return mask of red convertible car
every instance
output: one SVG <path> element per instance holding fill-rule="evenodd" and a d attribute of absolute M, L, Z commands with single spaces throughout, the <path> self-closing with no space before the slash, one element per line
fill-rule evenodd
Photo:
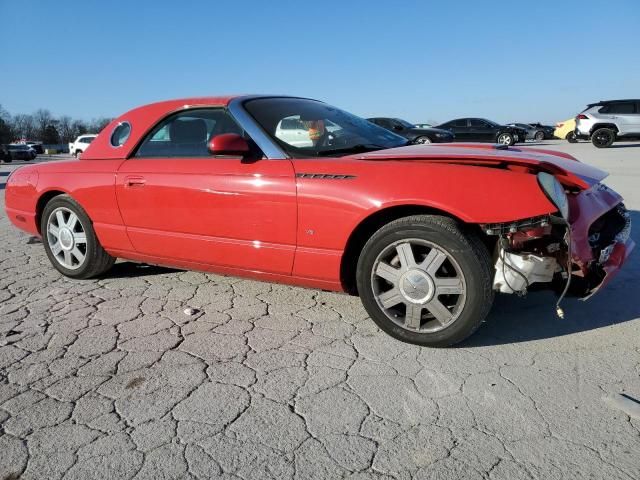
<path fill-rule="evenodd" d="M 117 257 L 134 261 L 243 276 L 359 295 L 371 318 L 387 333 L 406 342 L 432 346 L 448 346 L 464 339 L 476 330 L 491 308 L 494 292 L 523 293 L 535 286 L 586 297 L 604 286 L 623 264 L 634 245 L 630 237 L 630 219 L 619 195 L 600 183 L 607 175 L 563 153 L 484 144 L 407 145 L 407 140 L 347 112 L 312 99 L 276 96 L 244 96 L 172 100 L 144 106 L 125 113 L 102 131 L 79 160 L 24 166 L 6 180 L 6 214 L 17 227 L 41 238 L 50 261 L 63 275 L 79 279 L 99 276 L 110 268 Z"/>

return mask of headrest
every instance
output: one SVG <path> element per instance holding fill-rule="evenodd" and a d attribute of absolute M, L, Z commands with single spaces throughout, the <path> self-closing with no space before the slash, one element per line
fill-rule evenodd
<path fill-rule="evenodd" d="M 206 142 L 207 132 L 207 127 L 205 121 L 201 119 L 186 120 L 178 119 L 171 123 L 170 128 L 170 136 L 172 143 L 202 143 Z"/>

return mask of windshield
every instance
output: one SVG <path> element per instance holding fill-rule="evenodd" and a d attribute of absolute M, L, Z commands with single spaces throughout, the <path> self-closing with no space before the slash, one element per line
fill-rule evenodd
<path fill-rule="evenodd" d="M 402 125 L 403 127 L 411 129 L 412 128 L 415 126 L 407 121 L 397 118 L 393 119 L 398 123 Z"/>
<path fill-rule="evenodd" d="M 321 102 L 313 100 L 292 98 L 264 98 L 246 101 L 245 107 L 266 133 L 270 135 L 288 154 L 295 158 L 304 158 L 320 156 L 340 155 L 391 148 L 406 145 L 407 140 L 366 120 Z"/>
<path fill-rule="evenodd" d="M 486 119 L 482 119 L 482 120 L 490 125 L 490 126 L 495 127 L 499 127 L 500 125 L 495 122 Z"/>

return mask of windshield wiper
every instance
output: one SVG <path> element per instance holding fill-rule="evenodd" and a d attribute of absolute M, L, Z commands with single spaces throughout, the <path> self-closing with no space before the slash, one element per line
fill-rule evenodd
<path fill-rule="evenodd" d="M 388 148 L 386 147 L 374 144 L 357 144 L 352 146 L 343 148 L 325 150 L 317 152 L 317 156 L 327 156 L 341 154 L 357 153 L 361 153 L 383 149 Z"/>

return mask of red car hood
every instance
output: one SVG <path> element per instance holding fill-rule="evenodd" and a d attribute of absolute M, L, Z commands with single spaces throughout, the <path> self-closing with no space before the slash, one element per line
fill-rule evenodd
<path fill-rule="evenodd" d="M 422 161 L 491 166 L 498 165 L 520 166 L 538 171 L 546 171 L 557 176 L 562 183 L 586 189 L 606 178 L 608 173 L 580 162 L 570 155 L 565 153 L 533 148 L 529 149 L 505 148 L 494 145 L 484 144 L 440 144 L 438 145 L 416 145 L 376 151 L 362 154 L 353 155 L 352 157 L 360 160 L 381 161 L 385 160 L 404 161 Z"/>

